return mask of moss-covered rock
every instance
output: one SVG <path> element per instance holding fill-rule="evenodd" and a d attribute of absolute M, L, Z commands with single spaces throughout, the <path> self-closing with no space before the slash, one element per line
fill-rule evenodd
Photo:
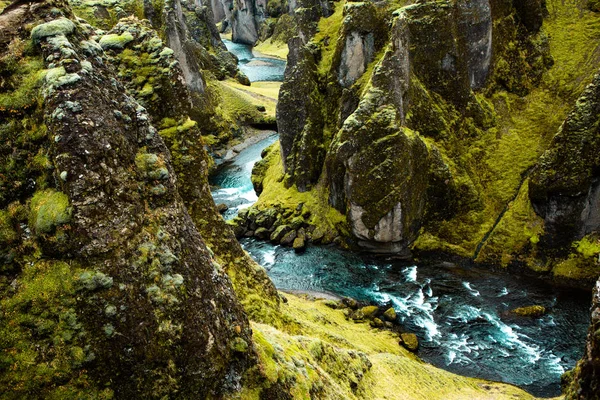
<path fill-rule="evenodd" d="M 538 318 L 546 314 L 548 312 L 544 306 L 536 305 L 530 306 L 520 307 L 509 311 L 510 314 L 521 317 Z"/>
<path fill-rule="evenodd" d="M 595 286 L 592 292 L 591 321 L 587 336 L 585 352 L 582 358 L 573 370 L 569 372 L 567 377 L 563 376 L 563 380 L 566 381 L 563 387 L 566 399 L 572 400 L 579 399 L 598 399 L 600 395 L 600 366 L 598 362 L 600 358 L 600 281 L 598 281 Z"/>
<path fill-rule="evenodd" d="M 34 44 L 28 30 L 60 18 L 76 21 L 64 1 L 47 1 L 30 10 L 28 4 L 15 4 L 0 16 L 0 40 L 14 44 L 0 47 L 2 66 L 2 95 L 18 90 L 23 71 L 18 64 L 30 58 L 49 70 L 42 82 L 34 86 L 21 85 L 35 101 L 33 107 L 21 106 L 19 119 L 11 117 L 1 122 L 3 139 L 13 146 L 14 161 L 9 163 L 2 157 L 2 168 L 15 174 L 14 184 L 30 182 L 1 200 L 3 246 L 9 240 L 15 250 L 10 259 L 15 268 L 0 268 L 1 280 L 2 372 L 2 388 L 9 388 L 8 399 L 35 395 L 47 398 L 97 398 L 153 396 L 222 396 L 225 392 L 238 390 L 240 377 L 253 361 L 252 343 L 247 318 L 233 291 L 231 282 L 204 242 L 179 193 L 173 159 L 146 110 L 128 94 L 111 63 L 94 40 L 92 28 L 81 22 L 72 22 L 74 29 L 66 35 L 39 34 Z M 207 190 L 205 198 L 213 219 L 220 219 Z M 206 155 L 197 160 L 206 172 Z M 14 287 L 3 285 L 9 275 Z M 249 351 L 241 352 L 243 340 Z M 19 58 L 9 62 L 11 55 L 18 54 Z M 13 31 L 12 26 L 29 27 Z M 2 175 L 2 187 L 9 184 Z M 202 281 L 202 291 L 195 290 Z"/>
<path fill-rule="evenodd" d="M 50 189 L 35 193 L 31 200 L 31 210 L 29 219 L 31 228 L 39 234 L 50 233 L 58 226 L 68 223 L 71 219 L 72 210 L 69 204 L 69 197 L 63 193 Z"/>
<path fill-rule="evenodd" d="M 404 347 L 413 352 L 417 352 L 419 345 L 418 339 L 416 335 L 411 333 L 402 333 L 401 336 L 401 343 Z"/>

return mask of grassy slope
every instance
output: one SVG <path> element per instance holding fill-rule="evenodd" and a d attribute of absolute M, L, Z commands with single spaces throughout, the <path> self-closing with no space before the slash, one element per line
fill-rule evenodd
<path fill-rule="evenodd" d="M 289 52 L 287 44 L 280 41 L 272 40 L 272 38 L 269 38 L 263 42 L 261 42 L 253 48 L 253 52 L 259 55 L 264 55 L 274 57 L 281 59 L 286 59 Z"/>
<path fill-rule="evenodd" d="M 443 223 L 439 229 L 437 237 L 427 233 L 421 236 L 414 246 L 419 249 L 445 249 L 468 257 L 472 256 L 478 243 L 493 226 L 498 216 L 520 189 L 523 174 L 536 163 L 578 97 L 596 72 L 600 57 L 598 43 L 600 36 L 600 14 L 577 8 L 581 1 L 550 0 L 547 5 L 551 15 L 545 21 L 544 29 L 550 37 L 551 51 L 555 64 L 545 76 L 541 86 L 522 98 L 506 93 L 497 93 L 490 99 L 499 117 L 497 127 L 489 130 L 477 141 L 465 149 L 462 161 L 470 167 L 472 179 L 481 187 L 483 195 L 483 209 Z M 532 237 L 523 237 L 522 232 L 510 232 L 506 231 L 497 234 L 511 237 L 517 235 L 528 241 Z M 502 252 L 502 248 L 487 248 L 488 252 Z M 505 241 L 498 239 L 496 243 L 506 245 Z M 524 244 L 521 240 L 517 249 Z"/>
<path fill-rule="evenodd" d="M 288 301 L 283 307 L 283 311 L 294 322 L 287 324 L 287 329 L 277 330 L 267 325 L 253 324 L 254 335 L 261 361 L 261 368 L 269 377 L 268 382 L 284 381 L 287 373 L 301 377 L 294 382 L 294 398 L 309 398 L 309 389 L 323 386 L 324 398 L 415 399 L 500 399 L 504 398 L 533 399 L 534 397 L 513 386 L 459 376 L 434 367 L 421 361 L 398 345 L 398 339 L 392 332 L 373 329 L 366 323 L 356 323 L 346 320 L 342 311 L 329 308 L 324 301 L 312 301 L 286 294 Z M 259 388 L 246 386 L 241 398 L 246 399 L 258 398 Z M 369 370 L 361 360 L 365 355 L 372 365 Z"/>
<path fill-rule="evenodd" d="M 233 109 L 237 107 L 244 110 L 254 115 L 256 107 L 260 105 L 265 106 L 267 116 L 274 119 L 279 90 L 282 82 L 253 82 L 251 86 L 245 86 L 232 79 L 218 82 L 224 87 L 224 92 L 227 91 L 227 97 L 232 92 L 236 94 L 239 100 L 231 102 L 225 106 L 231 106 L 233 113 L 237 112 Z M 252 105 L 253 107 L 247 106 Z"/>

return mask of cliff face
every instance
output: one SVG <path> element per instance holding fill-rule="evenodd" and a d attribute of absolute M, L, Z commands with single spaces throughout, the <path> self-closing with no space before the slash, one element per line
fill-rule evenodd
<path fill-rule="evenodd" d="M 189 187 L 179 192 L 176 177 L 185 163 L 192 164 L 205 177 L 207 166 L 206 153 L 185 152 L 186 136 L 179 137 L 170 154 L 146 109 L 128 95 L 102 49 L 127 52 L 126 45 L 154 44 L 147 56 L 167 67 L 175 82 L 182 77 L 168 50 L 149 34 L 144 24 L 123 24 L 98 39 L 92 27 L 75 19 L 65 2 L 56 2 L 14 4 L 0 15 L 1 68 L 3 77 L 0 98 L 2 145 L 0 220 L 2 257 L 2 386 L 10 389 L 11 399 L 38 392 L 40 396 L 162 396 L 201 397 L 239 390 L 241 377 L 253 362 L 251 333 L 246 316 L 233 291 L 231 282 L 200 235 L 185 205 L 192 202 Z"/>
<path fill-rule="evenodd" d="M 579 361 L 576 367 L 563 376 L 566 384 L 565 391 L 565 399 L 585 399 L 596 400 L 600 398 L 600 279 L 593 290 L 593 297 L 591 311 L 591 322 L 587 339 L 585 351 L 583 358 Z"/>
<path fill-rule="evenodd" d="M 597 46 L 583 38 L 600 34 L 591 24 L 600 17 L 586 9 L 587 2 L 576 5 L 582 11 L 576 16 L 561 2 L 474 1 L 405 2 L 391 6 L 349 2 L 339 2 L 334 14 L 320 21 L 316 30 L 305 30 L 289 42 L 290 54 L 277 112 L 281 146 L 279 162 L 274 155 L 256 170 L 255 182 L 275 181 L 271 189 L 263 183 L 257 211 L 295 205 L 291 200 L 279 205 L 274 194 L 290 190 L 301 204 L 307 192 L 318 198 L 307 211 L 313 215 L 304 220 L 304 229 L 334 230 L 330 237 L 349 235 L 351 244 L 369 251 L 406 255 L 411 251 L 444 251 L 491 264 L 526 266 L 534 270 L 566 278 L 576 284 L 591 285 L 600 270 L 589 253 L 597 255 L 594 175 L 593 140 L 595 110 L 593 89 L 583 92 L 598 67 Z M 562 129 L 579 132 L 575 143 L 560 133 L 552 139 L 579 96 L 583 96 Z M 285 176 L 269 177 L 269 163 L 282 162 Z M 338 214 L 322 210 L 325 202 L 344 217 L 346 224 L 341 224 Z M 577 225 L 567 230 L 567 222 L 577 213 Z M 567 173 L 571 164 L 582 166 L 577 172 Z M 570 37 L 562 36 L 568 26 L 575 27 Z M 560 152 L 567 141 L 572 151 Z"/>

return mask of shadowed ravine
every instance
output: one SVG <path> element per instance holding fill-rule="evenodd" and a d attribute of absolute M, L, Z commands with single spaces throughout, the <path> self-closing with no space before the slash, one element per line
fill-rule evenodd
<path fill-rule="evenodd" d="M 395 308 L 403 326 L 418 335 L 421 345 L 418 355 L 424 360 L 437 366 L 459 374 L 515 384 L 537 396 L 555 396 L 560 394 L 560 375 L 573 367 L 582 354 L 589 320 L 589 295 L 560 290 L 532 279 L 476 269 L 468 269 L 444 262 L 421 261 L 416 265 L 357 255 L 331 247 L 310 247 L 301 255 L 291 249 L 252 239 L 243 239 L 242 244 L 254 259 L 265 267 L 278 289 L 326 292 L 381 304 L 390 304 Z M 256 199 L 250 179 L 253 164 L 260 159 L 261 150 L 275 141 L 277 136 L 272 136 L 243 150 L 229 165 L 223 166 L 211 183 L 219 187 L 212 192 L 216 202 L 227 204 L 230 208 L 224 218 L 230 219 L 242 208 L 250 206 Z M 508 310 L 534 304 L 544 305 L 550 312 L 540 319 L 512 319 L 505 317 Z M 252 80 L 271 72 L 259 70 L 265 66 L 257 65 L 254 71 L 243 70 Z M 245 55 L 236 53 L 241 61 Z M 231 51 L 238 49 L 227 44 Z"/>

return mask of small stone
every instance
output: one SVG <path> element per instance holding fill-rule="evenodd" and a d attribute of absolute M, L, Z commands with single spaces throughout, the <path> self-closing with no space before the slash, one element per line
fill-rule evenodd
<path fill-rule="evenodd" d="M 281 245 L 288 246 L 292 245 L 294 241 L 296 238 L 296 231 L 292 230 L 283 237 L 280 242 Z"/>
<path fill-rule="evenodd" d="M 285 235 L 289 233 L 292 229 L 287 225 L 279 225 L 273 232 L 270 236 L 271 241 L 276 243 L 281 241 Z"/>
<path fill-rule="evenodd" d="M 379 310 L 379 307 L 375 306 L 367 306 L 360 308 L 357 312 L 357 313 L 361 318 L 359 319 L 373 319 Z"/>
<path fill-rule="evenodd" d="M 243 72 L 239 71 L 238 72 L 236 75 L 236 80 L 241 84 L 245 86 L 251 86 L 251 82 L 249 79 Z"/>
<path fill-rule="evenodd" d="M 386 320 L 392 322 L 393 322 L 397 319 L 397 315 L 393 307 L 391 307 L 385 311 L 383 315 Z"/>
<path fill-rule="evenodd" d="M 267 229 L 263 227 L 258 227 L 254 233 L 254 236 L 259 238 L 262 239 L 268 239 L 270 235 L 270 233 Z"/>
<path fill-rule="evenodd" d="M 378 318 L 374 318 L 370 323 L 371 326 L 377 328 L 381 328 L 385 326 L 384 322 L 380 319 Z"/>
<path fill-rule="evenodd" d="M 358 309 L 359 305 L 358 301 L 352 298 L 347 297 L 342 299 L 342 303 L 349 308 L 354 310 Z"/>
<path fill-rule="evenodd" d="M 116 315 L 117 311 L 116 307 L 112 305 L 107 305 L 104 311 L 106 316 L 111 317 L 115 315 Z"/>
<path fill-rule="evenodd" d="M 295 251 L 298 252 L 304 251 L 306 247 L 306 243 L 304 238 L 302 237 L 297 237 L 294 241 L 292 246 Z"/>
<path fill-rule="evenodd" d="M 548 312 L 544 306 L 536 305 L 531 306 L 522 307 L 511 310 L 509 314 L 517 316 L 522 317 L 538 318 L 546 314 Z"/>
<path fill-rule="evenodd" d="M 249 347 L 247 342 L 243 339 L 239 337 L 236 337 L 231 343 L 231 348 L 234 352 L 243 353 L 247 352 Z"/>
<path fill-rule="evenodd" d="M 62 181 L 66 181 L 68 176 L 68 175 L 67 171 L 63 171 L 60 173 L 60 177 Z"/>
<path fill-rule="evenodd" d="M 223 213 L 229 209 L 229 208 L 226 204 L 222 203 L 221 203 L 216 206 L 217 207 L 217 211 L 222 214 Z"/>
<path fill-rule="evenodd" d="M 419 344 L 418 339 L 416 335 L 412 333 L 402 333 L 401 335 L 401 339 L 400 344 L 402 345 L 407 349 L 412 352 L 416 352 L 418 350 Z"/>

